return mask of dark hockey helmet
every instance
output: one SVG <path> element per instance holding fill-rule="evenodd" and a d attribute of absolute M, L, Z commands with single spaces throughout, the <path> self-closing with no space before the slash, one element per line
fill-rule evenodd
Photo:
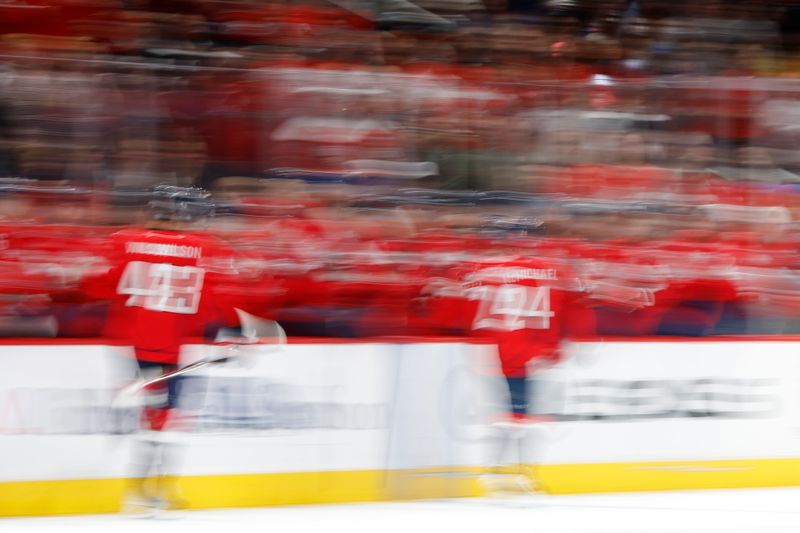
<path fill-rule="evenodd" d="M 209 192 L 201 188 L 189 187 L 181 187 L 169 185 L 157 185 L 152 192 L 152 197 L 149 203 L 153 218 L 158 220 L 189 221 L 204 217 L 213 216 L 215 209 L 214 203 Z"/>

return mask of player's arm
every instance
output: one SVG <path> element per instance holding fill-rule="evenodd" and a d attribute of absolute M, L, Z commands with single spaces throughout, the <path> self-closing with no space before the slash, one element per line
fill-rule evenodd
<path fill-rule="evenodd" d="M 239 319 L 236 309 L 258 316 L 272 317 L 285 293 L 285 289 L 278 279 L 269 272 L 265 262 L 244 254 L 222 239 L 209 236 L 204 245 L 204 256 L 198 264 L 206 272 L 207 293 L 214 311 L 217 325 L 230 327 L 238 325 Z"/>
<path fill-rule="evenodd" d="M 111 300 L 117 296 L 117 286 L 123 274 L 125 265 L 124 256 L 124 249 L 125 235 L 123 231 L 108 237 L 108 241 L 102 249 L 97 251 L 95 256 L 97 260 L 91 267 L 82 271 L 75 281 L 75 289 L 81 294 L 84 299 L 93 301 L 100 300 Z"/>
<path fill-rule="evenodd" d="M 453 269 L 443 276 L 429 278 L 422 286 L 419 296 L 412 301 L 410 322 L 420 329 L 425 329 L 427 334 L 464 336 L 470 334 L 471 316 L 465 308 L 469 304 L 468 295 L 461 279 L 461 270 Z"/>
<path fill-rule="evenodd" d="M 564 277 L 561 286 L 564 295 L 561 321 L 560 319 L 560 339 L 575 339 L 594 338 L 597 333 L 597 318 L 594 306 L 597 301 L 593 301 L 593 287 L 587 283 L 582 277 L 573 271 L 569 271 Z"/>
<path fill-rule="evenodd" d="M 597 331 L 597 317 L 594 309 L 582 295 L 578 294 L 571 294 L 566 297 L 563 312 L 563 319 L 561 322 L 561 339 L 583 339 L 596 337 Z"/>

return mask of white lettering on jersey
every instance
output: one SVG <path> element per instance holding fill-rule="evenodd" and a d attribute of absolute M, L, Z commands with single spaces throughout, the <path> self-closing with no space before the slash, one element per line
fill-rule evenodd
<path fill-rule="evenodd" d="M 491 268 L 486 268 L 478 272 L 472 273 L 466 277 L 466 282 L 483 281 L 491 281 L 505 283 L 513 283 L 522 280 L 530 279 L 537 280 L 558 280 L 557 270 L 552 268 L 544 269 L 516 267 L 495 267 Z"/>
<path fill-rule="evenodd" d="M 509 284 L 508 285 L 494 286 L 487 285 L 475 287 L 468 290 L 468 297 L 472 300 L 479 300 L 480 304 L 473 323 L 473 329 L 491 329 L 505 331 L 514 331 L 522 329 L 550 329 L 550 319 L 556 315 L 550 308 L 550 287 L 532 287 Z"/>
<path fill-rule="evenodd" d="M 201 257 L 202 251 L 200 247 L 172 244 L 153 243 L 141 242 L 130 242 L 126 244 L 126 253 L 184 258 L 192 258 L 197 259 Z"/>
<path fill-rule="evenodd" d="M 117 286 L 117 294 L 130 295 L 126 302 L 126 306 L 133 307 L 140 307 L 148 310 L 182 314 L 193 314 L 197 313 L 202 292 L 205 271 L 201 268 L 190 266 L 178 266 L 167 263 L 151 263 L 139 261 L 131 261 L 126 267 Z"/>

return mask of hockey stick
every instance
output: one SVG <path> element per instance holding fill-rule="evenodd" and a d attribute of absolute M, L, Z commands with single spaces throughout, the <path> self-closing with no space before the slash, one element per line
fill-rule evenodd
<path fill-rule="evenodd" d="M 139 379 L 128 385 L 119 391 L 114 401 L 115 405 L 131 403 L 138 403 L 135 399 L 142 390 L 153 385 L 168 381 L 182 375 L 197 371 L 210 365 L 224 363 L 235 358 L 250 357 L 280 350 L 280 346 L 286 344 L 287 338 L 283 329 L 277 322 L 250 314 L 235 307 L 240 323 L 239 331 L 233 328 L 221 329 L 214 341 L 216 345 L 229 348 L 223 354 L 200 360 L 170 372 L 147 379 Z M 253 346 L 259 349 L 243 351 L 241 346 Z M 134 398 L 133 402 L 126 401 Z"/>

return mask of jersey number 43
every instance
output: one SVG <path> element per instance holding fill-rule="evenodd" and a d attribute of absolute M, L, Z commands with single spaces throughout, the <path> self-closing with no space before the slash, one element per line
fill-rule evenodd
<path fill-rule="evenodd" d="M 152 263 L 140 261 L 130 261 L 126 267 L 117 286 L 117 294 L 130 295 L 126 302 L 126 306 L 139 307 L 149 310 L 181 314 L 193 314 L 197 313 L 202 292 L 205 271 L 201 268 L 190 266 L 178 266 L 167 263 Z"/>

